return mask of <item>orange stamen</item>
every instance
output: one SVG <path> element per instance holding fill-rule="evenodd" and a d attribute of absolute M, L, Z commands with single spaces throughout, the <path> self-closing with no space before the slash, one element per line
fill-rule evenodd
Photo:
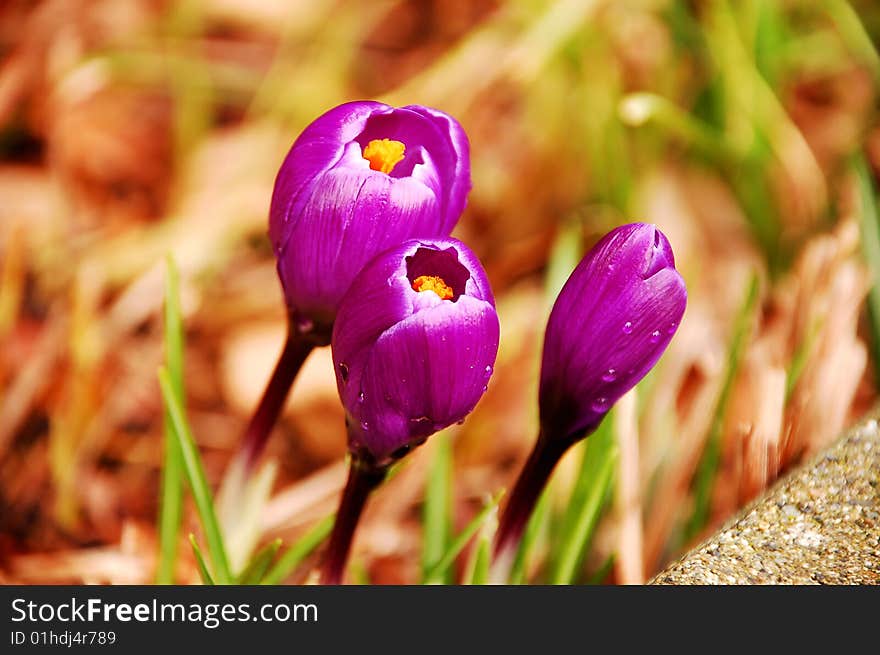
<path fill-rule="evenodd" d="M 454 293 L 452 288 L 446 284 L 444 280 L 438 276 L 429 276 L 423 275 L 418 277 L 412 282 L 412 289 L 418 292 L 432 291 L 442 300 L 452 300 Z"/>
<path fill-rule="evenodd" d="M 364 149 L 362 154 L 364 158 L 370 162 L 370 168 L 382 172 L 386 174 L 390 174 L 396 164 L 403 160 L 405 152 L 405 146 L 402 142 L 385 138 L 387 139 L 378 139 L 370 141 Z"/>

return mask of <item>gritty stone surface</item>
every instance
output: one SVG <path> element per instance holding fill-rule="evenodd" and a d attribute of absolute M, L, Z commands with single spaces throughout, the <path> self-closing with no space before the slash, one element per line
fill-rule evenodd
<path fill-rule="evenodd" d="M 780 481 L 719 532 L 652 579 L 648 584 L 880 584 L 880 430 L 876 419 L 868 419 L 826 451 Z"/>

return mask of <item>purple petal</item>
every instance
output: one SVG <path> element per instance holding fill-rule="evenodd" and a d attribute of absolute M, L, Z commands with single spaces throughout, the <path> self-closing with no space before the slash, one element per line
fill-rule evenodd
<path fill-rule="evenodd" d="M 542 423 L 546 431 L 569 437 L 595 428 L 616 400 L 630 389 L 654 366 L 675 333 L 685 310 L 687 294 L 683 280 L 674 267 L 674 260 L 668 241 L 653 225 L 631 224 L 614 230 L 595 246 L 574 271 L 556 301 L 548 323 L 545 339 L 540 388 Z"/>
<path fill-rule="evenodd" d="M 469 141 L 465 132 L 461 125 L 449 115 L 432 108 L 416 105 L 410 105 L 404 108 L 418 113 L 433 121 L 445 136 L 454 154 L 454 160 L 455 164 L 448 193 L 448 202 L 445 208 L 445 222 L 451 230 L 466 206 L 468 194 L 472 187 L 470 172 Z"/>
<path fill-rule="evenodd" d="M 463 418 L 473 409 L 485 390 L 492 372 L 498 345 L 499 329 L 497 314 L 487 302 L 463 296 L 457 303 L 445 302 L 425 311 L 420 311 L 382 334 L 373 347 L 360 375 L 358 395 L 348 394 L 347 402 L 353 422 L 353 432 L 377 459 L 382 459 L 419 437 L 425 437 Z"/>
<path fill-rule="evenodd" d="M 301 218 L 292 225 L 287 243 L 279 256 L 279 272 L 288 302 L 302 312 L 331 321 L 341 298 L 362 268 L 373 255 L 408 237 L 414 232 L 432 233 L 438 206 L 436 196 L 418 182 L 409 178 L 397 179 L 370 169 L 355 171 L 345 168 L 333 168 L 325 173 L 318 181 L 310 202 L 301 209 Z M 288 256 L 287 250 L 297 249 Z"/>
<path fill-rule="evenodd" d="M 280 250 L 287 238 L 286 223 L 298 216 L 297 202 L 303 189 L 309 187 L 314 180 L 328 170 L 342 157 L 345 146 L 356 138 L 362 131 L 368 117 L 372 114 L 390 112 L 394 108 L 381 103 L 370 101 L 354 101 L 337 106 L 322 115 L 305 128 L 292 146 L 280 168 L 275 183 L 270 210 L 269 235 L 276 252 Z"/>
<path fill-rule="evenodd" d="M 342 300 L 333 331 L 332 348 L 339 392 L 348 414 L 351 449 L 364 450 L 377 459 L 388 459 L 395 450 L 412 444 L 447 425 L 464 418 L 484 392 L 498 348 L 498 320 L 485 272 L 472 252 L 458 240 L 448 239 L 413 239 L 381 253 L 362 270 Z M 441 277 L 453 290 L 453 299 L 443 300 L 434 292 L 416 292 L 412 283 L 421 275 Z"/>

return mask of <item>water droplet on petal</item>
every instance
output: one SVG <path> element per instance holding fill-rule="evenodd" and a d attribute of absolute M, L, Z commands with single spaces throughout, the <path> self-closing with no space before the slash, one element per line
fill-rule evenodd
<path fill-rule="evenodd" d="M 306 334 L 312 331 L 314 327 L 314 322 L 310 319 L 306 317 L 298 317 L 295 322 L 296 328 L 298 332 L 302 334 Z"/>
<path fill-rule="evenodd" d="M 633 330 L 633 325 L 631 321 L 626 321 L 623 326 L 622 330 L 624 334 L 631 334 Z"/>
<path fill-rule="evenodd" d="M 362 430 L 367 431 L 369 428 L 369 423 L 366 421 L 362 421 L 360 425 Z"/>
<path fill-rule="evenodd" d="M 487 365 L 485 369 L 485 371 L 487 374 L 491 374 L 492 372 L 492 367 L 491 365 Z"/>
<path fill-rule="evenodd" d="M 592 404 L 592 410 L 598 413 L 604 412 L 608 409 L 608 404 L 607 399 L 603 397 L 598 397 Z"/>
<path fill-rule="evenodd" d="M 615 368 L 610 368 L 602 375 L 602 380 L 606 382 L 614 382 L 617 378 L 617 372 Z"/>
<path fill-rule="evenodd" d="M 463 418 L 456 422 L 457 425 L 463 425 L 465 421 L 465 419 Z"/>
<path fill-rule="evenodd" d="M 365 399 L 365 394 L 362 392 L 360 392 L 358 396 L 358 402 L 363 403 Z"/>
<path fill-rule="evenodd" d="M 340 362 L 338 366 L 339 368 L 341 378 L 343 382 L 347 382 L 349 377 L 349 368 L 347 364 Z"/>
<path fill-rule="evenodd" d="M 486 386 L 488 385 L 484 385 L 482 388 L 482 392 L 484 393 L 487 392 L 488 387 Z"/>
<path fill-rule="evenodd" d="M 673 334 L 679 325 L 675 322 L 671 322 L 667 330 L 668 335 L 669 334 Z"/>
<path fill-rule="evenodd" d="M 651 343 L 657 343 L 660 339 L 661 334 L 659 330 L 656 330 L 651 333 L 650 338 Z"/>

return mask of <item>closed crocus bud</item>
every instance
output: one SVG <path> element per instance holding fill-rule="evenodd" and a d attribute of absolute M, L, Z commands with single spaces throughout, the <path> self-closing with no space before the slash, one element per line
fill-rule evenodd
<path fill-rule="evenodd" d="M 289 311 L 328 335 L 340 300 L 362 267 L 379 253 L 411 237 L 440 237 L 449 235 L 464 208 L 471 185 L 468 140 L 457 120 L 437 110 L 417 105 L 396 108 L 378 102 L 358 101 L 337 106 L 313 121 L 295 141 L 277 175 L 270 211 L 270 235 Z"/>
<path fill-rule="evenodd" d="M 666 237 L 652 224 L 634 223 L 616 228 L 598 242 L 574 270 L 556 300 L 546 327 L 539 393 L 541 431 L 537 442 L 518 479 L 501 519 L 496 537 L 496 559 L 507 565 L 536 501 L 557 462 L 569 447 L 595 430 L 615 402 L 642 379 L 665 351 L 683 316 L 687 296 L 684 281 L 676 269 L 672 250 Z"/>
<path fill-rule="evenodd" d="M 642 379 L 662 355 L 677 329 L 685 309 L 687 295 L 683 279 L 676 269 L 672 249 L 665 235 L 652 224 L 634 223 L 616 228 L 600 240 L 583 259 L 566 282 L 553 307 L 545 333 L 539 396 L 542 432 L 552 439 L 577 440 L 595 429 L 615 402 Z"/>
<path fill-rule="evenodd" d="M 486 274 L 473 253 L 461 242 L 450 238 L 409 240 L 377 256 L 358 276 L 341 302 L 333 331 L 332 346 L 338 389 L 347 414 L 351 470 L 331 539 L 322 579 L 326 582 L 339 582 L 357 518 L 370 490 L 380 483 L 388 466 L 436 431 L 465 418 L 486 390 L 493 369 L 499 342 L 499 323 Z"/>

